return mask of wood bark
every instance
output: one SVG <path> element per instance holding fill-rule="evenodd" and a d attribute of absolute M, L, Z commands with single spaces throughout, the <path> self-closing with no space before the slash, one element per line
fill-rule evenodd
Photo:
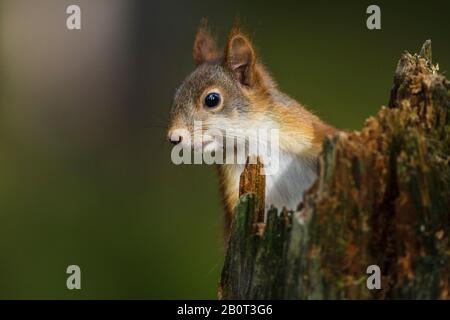
<path fill-rule="evenodd" d="M 301 208 L 294 213 L 273 208 L 266 212 L 265 221 L 261 221 L 261 209 L 265 207 L 261 191 L 265 188 L 264 179 L 254 178 L 259 165 L 248 165 L 240 180 L 253 182 L 243 189 L 241 182 L 241 196 L 235 214 L 219 287 L 219 299 L 450 299 L 450 261 L 449 235 L 450 229 L 450 84 L 431 61 L 431 43 L 427 40 L 419 54 L 404 53 L 397 64 L 388 106 L 382 107 L 376 116 L 368 118 L 360 132 L 342 133 L 324 140 L 318 180 L 305 194 Z M 371 265 L 378 265 L 381 271 L 381 290 L 367 288 L 367 268 Z"/>

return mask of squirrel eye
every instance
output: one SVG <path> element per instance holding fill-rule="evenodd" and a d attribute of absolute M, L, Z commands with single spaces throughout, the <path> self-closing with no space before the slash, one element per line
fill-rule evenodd
<path fill-rule="evenodd" d="M 213 108 L 217 107 L 220 103 L 221 102 L 221 98 L 219 93 L 213 92 L 214 93 L 209 93 L 205 98 L 205 105 L 209 108 Z"/>

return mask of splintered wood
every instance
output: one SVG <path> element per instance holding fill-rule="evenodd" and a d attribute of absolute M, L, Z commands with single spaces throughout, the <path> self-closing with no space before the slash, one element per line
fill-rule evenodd
<path fill-rule="evenodd" d="M 259 157 L 249 157 L 246 164 L 244 169 L 240 177 L 239 194 L 240 197 L 244 195 L 244 194 L 253 193 L 257 196 L 257 204 L 253 218 L 253 222 L 256 228 L 255 232 L 259 234 L 259 233 L 263 232 L 265 217 L 265 183 L 264 166 Z"/>

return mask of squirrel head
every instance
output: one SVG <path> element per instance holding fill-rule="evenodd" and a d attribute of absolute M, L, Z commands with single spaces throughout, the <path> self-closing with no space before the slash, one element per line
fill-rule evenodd
<path fill-rule="evenodd" d="M 196 133 L 203 133 L 207 130 L 223 130 L 237 128 L 245 128 L 267 104 L 269 79 L 262 66 L 258 63 L 255 50 L 249 38 L 236 27 L 230 32 L 223 54 L 219 54 L 215 41 L 207 27 L 204 21 L 197 32 L 193 47 L 193 57 L 197 68 L 185 79 L 177 90 L 173 100 L 168 133 L 169 141 L 175 144 L 188 140 L 190 144 L 193 139 L 186 139 L 186 134 L 190 137 Z M 194 121 L 201 121 L 202 128 L 195 130 Z M 215 143 L 209 146 L 218 148 Z M 197 130 L 202 132 L 193 132 Z"/>

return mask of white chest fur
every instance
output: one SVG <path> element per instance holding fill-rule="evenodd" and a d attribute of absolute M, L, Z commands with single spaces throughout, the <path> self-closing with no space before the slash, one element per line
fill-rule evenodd
<path fill-rule="evenodd" d="M 310 187 L 317 177 L 315 160 L 311 159 L 306 159 L 286 153 L 280 151 L 279 164 L 279 168 L 275 174 L 270 175 L 266 175 L 266 200 L 265 202 L 267 210 L 272 205 L 276 207 L 280 210 L 284 207 L 289 210 L 296 210 L 298 206 L 303 199 L 303 193 Z M 238 192 L 239 180 L 244 167 L 243 165 L 236 165 L 234 172 L 234 184 L 236 187 L 235 192 Z"/>

